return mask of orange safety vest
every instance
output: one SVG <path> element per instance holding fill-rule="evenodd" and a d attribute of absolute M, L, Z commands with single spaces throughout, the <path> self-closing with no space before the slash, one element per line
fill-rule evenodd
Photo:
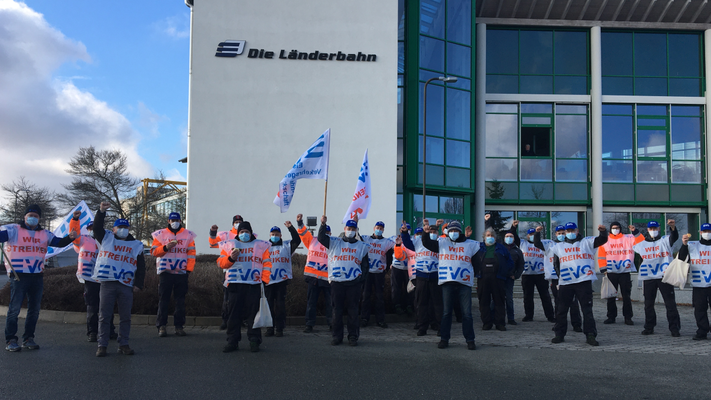
<path fill-rule="evenodd" d="M 307 261 L 304 270 L 304 275 L 307 276 L 315 277 L 322 280 L 328 280 L 328 250 L 317 240 L 313 236 L 305 226 L 297 230 L 304 244 L 308 249 Z"/>
<path fill-rule="evenodd" d="M 165 272 L 173 274 L 183 274 L 193 271 L 195 263 L 195 253 L 196 255 L 194 240 L 196 234 L 189 230 L 182 228 L 174 234 L 170 229 L 166 228 L 152 233 L 154 239 L 151 249 L 151 254 L 157 258 L 156 263 L 157 275 Z M 167 252 L 164 250 L 164 246 L 173 240 L 177 240 L 178 244 Z"/>
<path fill-rule="evenodd" d="M 20 226 L 19 224 L 11 224 L 1 227 L 8 232 L 8 240 L 5 247 L 5 251 L 9 259 L 5 260 L 8 276 L 11 272 L 9 266 L 10 262 L 17 273 L 42 273 L 44 270 L 44 264 L 45 256 L 49 244 L 54 237 L 52 233 L 44 229 L 39 231 L 29 230 Z"/>

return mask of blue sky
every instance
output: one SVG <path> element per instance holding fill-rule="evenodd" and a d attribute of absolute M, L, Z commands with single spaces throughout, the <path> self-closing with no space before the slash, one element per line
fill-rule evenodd
<path fill-rule="evenodd" d="M 84 0 L 24 0 L 0 0 L 0 84 L 10 89 L 0 96 L 0 137 L 15 155 L 0 153 L 0 166 L 4 171 L 0 183 L 6 183 L 23 174 L 31 182 L 62 191 L 59 184 L 68 182 L 70 178 L 62 169 L 80 146 L 93 145 L 100 148 L 122 148 L 129 156 L 131 173 L 140 178 L 154 177 L 160 169 L 170 178 L 185 180 L 186 166 L 176 161 L 186 156 L 186 141 L 188 98 L 189 10 L 182 0 L 153 0 L 141 2 L 127 2 Z"/>

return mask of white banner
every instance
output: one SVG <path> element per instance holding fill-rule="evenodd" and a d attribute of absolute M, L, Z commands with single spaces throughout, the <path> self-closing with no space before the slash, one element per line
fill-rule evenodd
<path fill-rule="evenodd" d="M 329 152 L 330 146 L 330 129 L 327 129 L 301 156 L 282 180 L 279 185 L 279 190 L 273 202 L 276 205 L 280 207 L 281 214 L 285 212 L 289 209 L 294 193 L 297 179 L 328 179 Z"/>
<path fill-rule="evenodd" d="M 354 218 L 357 213 L 359 220 L 367 218 L 371 202 L 371 186 L 368 159 L 368 150 L 366 149 L 363 162 L 358 179 L 354 196 L 346 214 L 343 220 L 344 225 L 349 220 Z"/>
<path fill-rule="evenodd" d="M 94 216 L 85 202 L 86 201 L 81 201 L 78 205 L 71 210 L 58 227 L 54 230 L 53 234 L 60 238 L 64 237 L 69 234 L 69 223 L 73 217 L 73 213 L 77 210 L 81 211 L 80 221 L 81 229 L 81 234 L 88 234 L 86 227 L 89 223 L 94 221 Z M 44 259 L 46 259 L 55 256 L 71 248 L 72 244 L 62 248 L 49 247 Z"/>

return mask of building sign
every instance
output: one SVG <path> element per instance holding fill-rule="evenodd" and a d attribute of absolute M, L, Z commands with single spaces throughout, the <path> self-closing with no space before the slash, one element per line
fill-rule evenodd
<path fill-rule="evenodd" d="M 317 50 L 312 52 L 303 52 L 295 49 L 290 51 L 282 49 L 278 52 L 262 49 L 254 48 L 247 51 L 247 58 L 271 59 L 292 60 L 310 60 L 333 61 L 345 61 L 372 62 L 376 62 L 376 54 L 368 54 L 360 52 L 354 53 L 345 53 L 341 51 L 333 52 L 322 52 Z M 246 46 L 246 41 L 242 40 L 227 40 L 219 43 L 215 55 L 217 57 L 236 57 L 244 53 Z"/>

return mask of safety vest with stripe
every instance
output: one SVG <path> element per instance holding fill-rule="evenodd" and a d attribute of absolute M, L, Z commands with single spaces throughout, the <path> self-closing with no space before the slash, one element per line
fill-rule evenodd
<path fill-rule="evenodd" d="M 209 245 L 210 243 L 210 248 L 219 248 L 219 243 L 225 241 L 237 238 L 238 232 L 233 228 L 229 231 L 221 231 L 216 234 L 215 238 L 208 237 Z"/>
<path fill-rule="evenodd" d="M 323 280 L 328 280 L 328 250 L 314 238 L 310 231 L 305 226 L 297 230 L 305 246 L 308 250 L 307 259 L 304 269 L 304 275 L 317 278 Z"/>
<path fill-rule="evenodd" d="M 271 268 L 269 255 L 270 243 L 262 240 L 254 240 L 250 242 L 243 242 L 232 239 L 227 241 L 221 242 L 220 247 L 221 251 L 221 255 L 218 259 L 218 264 L 222 268 L 227 270 L 225 283 L 224 287 L 232 283 L 249 284 L 253 285 L 262 283 L 264 269 L 268 272 Z M 240 249 L 240 253 L 234 263 L 230 267 L 228 258 L 234 248 Z M 228 268 L 223 267 L 228 266 Z"/>
<path fill-rule="evenodd" d="M 143 244 L 137 240 L 126 241 L 117 239 L 113 233 L 107 230 L 98 251 L 96 261 L 96 265 L 92 278 L 98 282 L 117 281 L 129 287 L 133 286 L 137 265 L 137 258 L 143 251 Z"/>
<path fill-rule="evenodd" d="M 597 260 L 594 244 L 595 237 L 586 237 L 581 240 L 573 243 L 563 242 L 556 243 L 552 248 L 553 253 L 559 257 L 560 267 L 559 285 L 566 285 L 578 283 L 586 281 L 593 281 L 597 279 L 595 273 L 594 266 Z"/>
<path fill-rule="evenodd" d="M 269 249 L 269 255 L 271 266 L 269 274 L 263 274 L 264 281 L 267 286 L 276 283 L 292 279 L 291 246 L 291 240 L 286 240 L 280 246 L 272 245 Z"/>
<path fill-rule="evenodd" d="M 689 242 L 688 244 L 690 259 L 690 266 L 689 271 L 692 287 L 711 287 L 711 246 L 704 245 L 697 241 L 693 242 Z"/>
<path fill-rule="evenodd" d="M 472 263 L 472 258 L 480 250 L 480 242 L 467 239 L 463 242 L 455 242 L 447 237 L 441 237 L 437 239 L 439 244 L 438 284 L 441 285 L 448 282 L 455 282 L 472 287 L 474 274 Z"/>
<path fill-rule="evenodd" d="M 394 242 L 387 238 L 375 239 L 369 236 L 364 236 L 362 241 L 369 245 L 368 251 L 369 265 L 370 263 L 369 272 L 372 273 L 384 273 L 387 267 L 386 254 L 388 251 L 394 248 L 395 244 Z"/>
<path fill-rule="evenodd" d="M 599 248 L 599 257 L 606 259 L 601 261 L 600 266 L 606 267 L 608 273 L 621 273 L 636 272 L 634 261 L 634 253 L 633 246 L 638 242 L 634 235 L 629 234 L 625 235 L 621 234 L 614 235 L 610 234 L 606 243 Z"/>
<path fill-rule="evenodd" d="M 393 259 L 399 261 L 404 268 L 400 268 L 407 270 L 409 279 L 410 280 L 416 279 L 415 278 L 416 269 L 415 271 L 417 253 L 406 248 L 406 247 L 402 245 L 400 246 L 394 246 L 394 255 Z"/>
<path fill-rule="evenodd" d="M 544 274 L 545 272 L 546 263 L 549 262 L 548 257 L 546 257 L 546 251 L 556 244 L 553 240 L 542 240 L 545 251 L 538 248 L 532 243 L 522 239 L 520 243 L 520 248 L 524 256 L 524 270 L 522 275 L 537 275 Z"/>
<path fill-rule="evenodd" d="M 368 255 L 368 245 L 360 241 L 352 242 L 346 242 L 340 238 L 331 236 L 328 250 L 328 278 L 329 282 L 343 282 L 355 280 L 362 275 L 361 264 L 362 258 Z"/>
<path fill-rule="evenodd" d="M 640 266 L 638 279 L 643 280 L 662 279 L 666 268 L 673 259 L 672 247 L 669 235 L 665 235 L 659 240 L 652 242 L 646 240 L 634 245 L 633 250 L 641 256 L 642 262 Z"/>
<path fill-rule="evenodd" d="M 151 233 L 154 240 L 151 251 L 152 253 L 157 249 L 175 240 L 179 243 L 164 254 L 156 259 L 157 274 L 165 273 L 178 274 L 185 274 L 193 270 L 195 261 L 195 254 L 194 239 L 197 235 L 192 231 L 182 228 L 175 234 L 167 228 Z"/>
<path fill-rule="evenodd" d="M 422 244 L 422 239 L 419 235 L 412 238 L 412 242 L 414 246 L 416 255 L 414 269 L 421 272 L 428 273 L 438 272 L 439 254 L 428 249 Z"/>
<path fill-rule="evenodd" d="M 8 275 L 11 275 L 10 266 L 10 261 L 16 273 L 42 273 L 44 270 L 44 262 L 48 247 L 54 236 L 51 232 L 43 229 L 38 231 L 25 229 L 18 224 L 11 224 L 1 227 L 8 232 L 8 240 L 5 245 L 5 251 L 8 258 L 5 262 Z"/>
<path fill-rule="evenodd" d="M 78 254 L 78 263 L 76 275 L 79 282 L 82 283 L 88 282 L 99 283 L 92 277 L 94 272 L 98 251 L 97 241 L 92 237 L 87 235 L 82 235 L 74 241 L 74 249 Z"/>

